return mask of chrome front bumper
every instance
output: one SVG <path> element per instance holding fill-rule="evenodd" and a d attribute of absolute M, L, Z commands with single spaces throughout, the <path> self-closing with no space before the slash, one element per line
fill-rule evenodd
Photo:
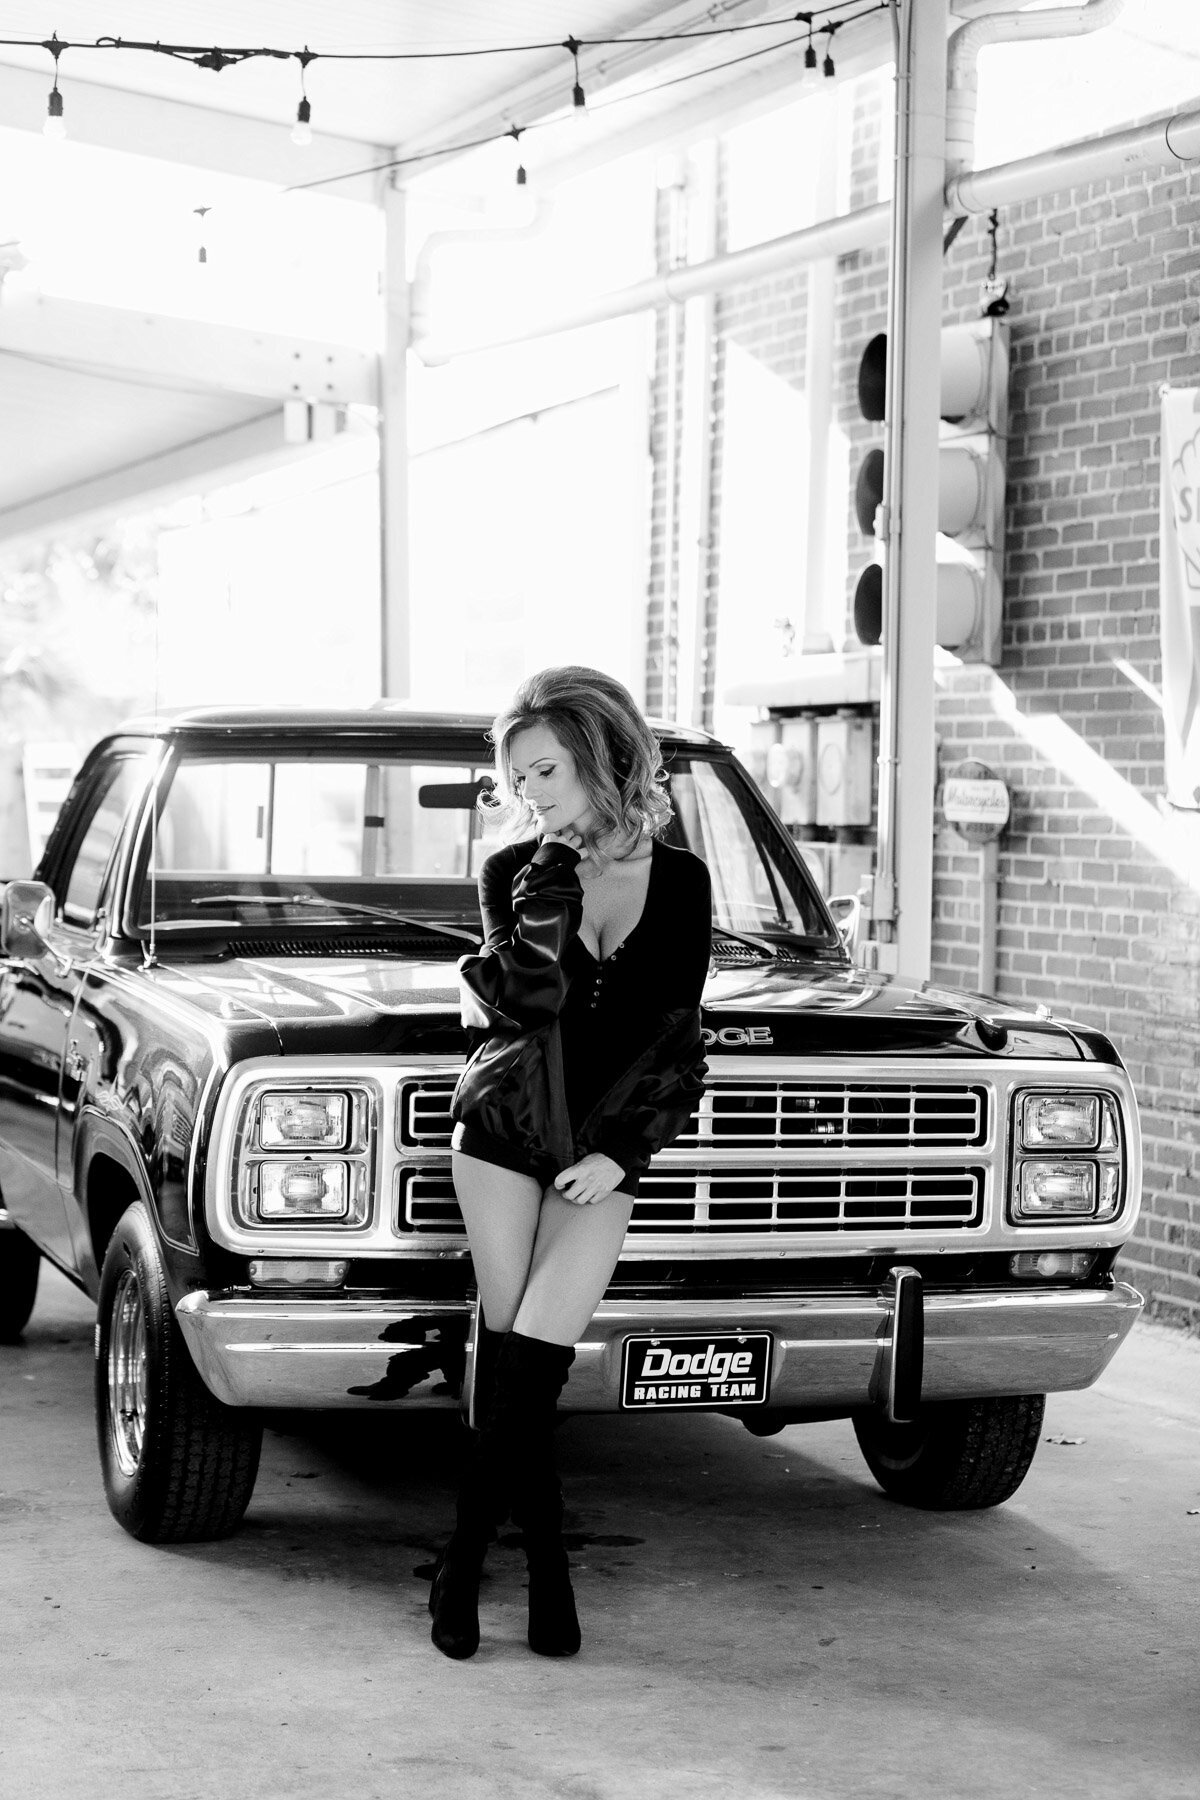
<path fill-rule="evenodd" d="M 217 1398 L 233 1406 L 319 1409 L 376 1405 L 413 1408 L 458 1407 L 470 1351 L 471 1309 L 467 1303 L 380 1301 L 343 1297 L 287 1299 L 197 1291 L 180 1301 L 176 1315 L 200 1374 Z M 604 1301 L 579 1345 L 564 1402 L 568 1411 L 618 1411 L 622 1353 L 625 1337 L 770 1331 L 774 1337 L 769 1404 L 778 1408 L 848 1409 L 882 1402 L 890 1383 L 894 1309 L 888 1292 L 716 1301 Z M 1143 1300 L 1132 1287 L 1118 1282 L 1111 1290 L 1010 1291 L 925 1296 L 922 1400 L 933 1401 L 1085 1388 L 1098 1378 L 1138 1316 Z"/>

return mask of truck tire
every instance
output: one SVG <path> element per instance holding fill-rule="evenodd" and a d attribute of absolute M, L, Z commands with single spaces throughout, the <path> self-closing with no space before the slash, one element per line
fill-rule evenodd
<path fill-rule="evenodd" d="M 852 1420 L 860 1448 L 874 1477 L 890 1497 L 904 1504 L 931 1510 L 966 1510 L 993 1507 L 1009 1499 L 1026 1476 L 1038 1445 L 1045 1407 L 1045 1395 L 1024 1395 L 928 1405 L 913 1424 L 892 1424 L 877 1410 L 857 1412 Z"/>
<path fill-rule="evenodd" d="M 19 1338 L 32 1313 L 36 1298 L 41 1260 L 37 1247 L 23 1232 L 13 1226 L 0 1229 L 0 1343 L 13 1343 Z"/>
<path fill-rule="evenodd" d="M 99 1453 L 108 1505 L 119 1524 L 137 1540 L 152 1543 L 206 1541 L 229 1535 L 238 1527 L 253 1492 L 261 1448 L 262 1426 L 256 1415 L 224 1405 L 209 1392 L 198 1375 L 173 1314 L 158 1245 L 145 1206 L 135 1202 L 122 1216 L 107 1247 L 101 1277 L 96 1338 L 95 1395 Z"/>

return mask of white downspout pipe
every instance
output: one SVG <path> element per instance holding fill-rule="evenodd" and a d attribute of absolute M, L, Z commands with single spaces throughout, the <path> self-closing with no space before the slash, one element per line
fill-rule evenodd
<path fill-rule="evenodd" d="M 1015 11 L 976 17 L 953 33 L 948 46 L 946 141 L 947 176 L 949 180 L 972 168 L 974 162 L 975 126 L 978 97 L 978 54 L 983 47 L 1000 42 L 1025 41 L 1086 34 L 1109 25 L 1123 12 L 1125 0 L 1087 0 L 1086 4 L 1053 10 Z"/>
<path fill-rule="evenodd" d="M 430 333 L 430 321 L 432 308 L 433 259 L 437 252 L 452 245 L 489 245 L 501 242 L 510 243 L 536 238 L 545 232 L 553 216 L 554 202 L 550 196 L 536 195 L 532 218 L 519 224 L 454 228 L 431 232 L 425 239 L 415 261 L 410 287 L 409 310 L 410 347 L 431 367 L 448 359 L 437 351 Z"/>

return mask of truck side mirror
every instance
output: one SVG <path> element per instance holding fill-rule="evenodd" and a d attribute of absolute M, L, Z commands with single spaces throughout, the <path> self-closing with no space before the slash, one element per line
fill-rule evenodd
<path fill-rule="evenodd" d="M 46 938 L 54 916 L 55 902 L 53 891 L 44 883 L 30 880 L 15 880 L 7 883 L 0 892 L 0 953 L 17 958 L 37 958 L 46 954 L 48 946 Z"/>
<path fill-rule="evenodd" d="M 844 945 L 852 957 L 856 957 L 862 920 L 862 906 L 858 895 L 843 895 L 830 898 L 827 905 Z"/>

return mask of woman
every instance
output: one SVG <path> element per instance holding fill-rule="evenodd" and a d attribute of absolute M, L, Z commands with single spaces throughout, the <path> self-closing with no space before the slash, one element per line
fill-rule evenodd
<path fill-rule="evenodd" d="M 580 1634 L 562 1535 L 562 1500 L 551 1449 L 556 1405 L 581 1338 L 611 1278 L 649 1158 L 685 1127 L 704 1084 L 699 1002 L 710 958 L 711 897 L 707 867 L 698 857 L 660 841 L 670 815 L 658 743 L 624 686 L 595 669 L 563 666 L 529 677 L 493 728 L 502 819 L 517 838 L 487 858 L 479 876 L 485 943 L 459 964 L 472 1051 L 454 1097 L 453 1179 L 468 1233 L 481 1304 L 475 1366 L 475 1444 L 458 1498 L 456 1527 L 439 1560 L 430 1601 L 433 1641 L 448 1657 L 467 1658 L 479 1647 L 478 1587 L 487 1545 L 509 1513 L 523 1531 L 529 1567 L 529 1644 L 540 1655 L 570 1655 L 579 1649 Z"/>

